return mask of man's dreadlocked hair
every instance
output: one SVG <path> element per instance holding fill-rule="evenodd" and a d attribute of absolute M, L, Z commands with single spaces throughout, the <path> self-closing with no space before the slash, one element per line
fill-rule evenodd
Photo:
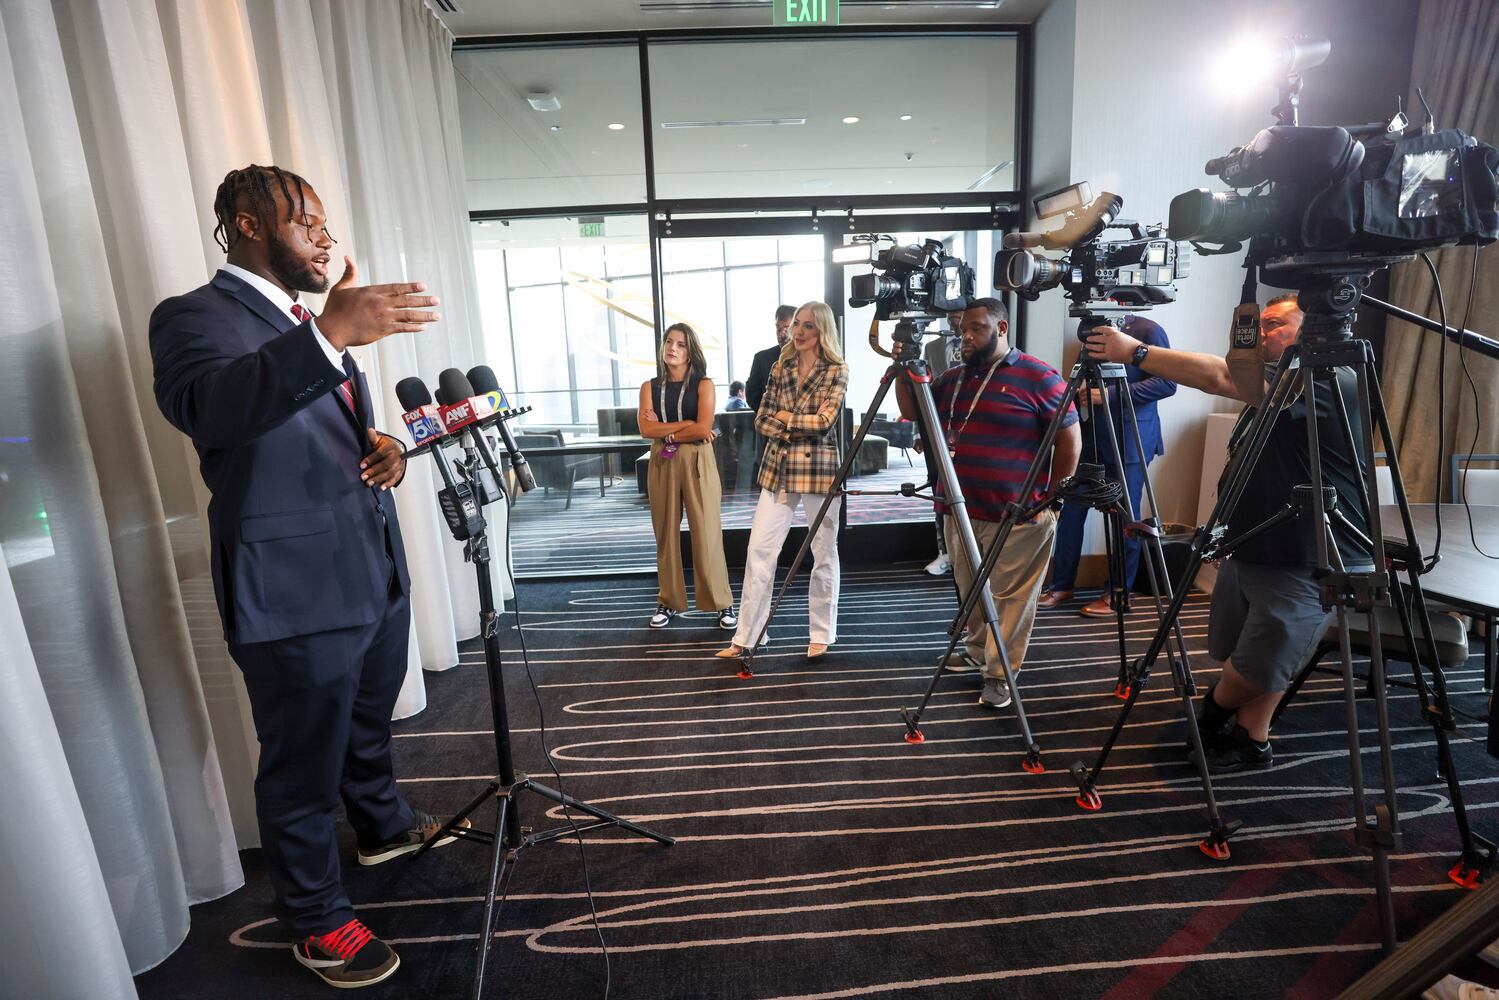
<path fill-rule="evenodd" d="M 217 224 L 213 234 L 216 242 L 227 252 L 242 238 L 235 223 L 241 197 L 247 199 L 249 208 L 263 227 L 274 222 L 276 206 L 273 185 L 279 188 L 287 206 L 287 218 L 293 218 L 305 211 L 305 190 L 309 185 L 301 176 L 276 166 L 252 165 L 228 172 L 215 195 L 214 208 Z"/>

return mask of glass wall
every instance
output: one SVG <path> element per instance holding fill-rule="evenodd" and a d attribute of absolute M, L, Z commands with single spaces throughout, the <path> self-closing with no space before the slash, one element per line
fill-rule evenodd
<path fill-rule="evenodd" d="M 638 435 L 639 386 L 655 374 L 657 301 L 666 324 L 683 321 L 699 332 L 718 395 L 714 456 L 724 488 L 723 523 L 729 533 L 748 529 L 757 492 L 754 473 L 764 443 L 753 434 L 753 413 L 725 412 L 731 382 L 747 380 L 755 354 L 774 344 L 774 309 L 820 299 L 847 281 L 827 260 L 850 210 L 886 229 L 914 228 L 952 212 L 964 219 L 943 232 L 900 232 L 903 241 L 935 235 L 978 270 L 986 293 L 992 234 L 957 229 L 982 213 L 1015 209 L 1019 45 L 1012 34 L 920 34 L 835 37 L 604 39 L 597 43 L 459 48 L 454 53 L 486 357 L 516 404 L 533 407 L 517 424 L 542 490 L 516 499 L 514 549 L 520 574 L 653 569 L 655 554 L 645 482 L 647 444 Z M 927 519 L 930 505 L 874 493 L 926 478 L 891 398 L 880 408 L 885 417 L 856 457 L 846 515 L 851 522 Z M 869 311 L 848 309 L 846 291 L 834 306 L 850 371 L 846 429 L 855 426 L 871 403 L 887 361 L 866 346 Z M 922 67 L 942 82 L 938 93 L 898 84 L 903 67 Z M 650 107 L 642 107 L 641 45 L 649 57 Z M 913 209 L 890 208 L 903 195 L 917 195 Z"/>

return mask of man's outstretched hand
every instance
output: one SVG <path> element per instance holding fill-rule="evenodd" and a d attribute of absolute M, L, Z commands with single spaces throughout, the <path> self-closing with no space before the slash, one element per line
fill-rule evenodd
<path fill-rule="evenodd" d="M 421 332 L 425 325 L 441 320 L 440 314 L 426 310 L 439 304 L 438 297 L 423 295 L 425 284 L 413 282 L 363 286 L 356 285 L 357 273 L 353 258 L 345 257 L 346 270 L 328 294 L 323 310 L 317 318 L 318 331 L 337 350 L 370 344 L 392 334 Z"/>

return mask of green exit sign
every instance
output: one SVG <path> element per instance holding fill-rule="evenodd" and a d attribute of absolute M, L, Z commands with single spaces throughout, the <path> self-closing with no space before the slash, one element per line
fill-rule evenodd
<path fill-rule="evenodd" d="M 774 26 L 836 26 L 839 22 L 838 0 L 772 0 L 774 15 Z"/>
<path fill-rule="evenodd" d="M 585 238 L 594 237 L 602 237 L 605 235 L 604 230 L 604 223 L 601 221 L 580 221 L 579 226 L 579 237 Z"/>

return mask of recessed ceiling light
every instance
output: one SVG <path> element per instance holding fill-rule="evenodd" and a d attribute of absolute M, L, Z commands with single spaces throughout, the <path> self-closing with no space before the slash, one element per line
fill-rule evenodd
<path fill-rule="evenodd" d="M 619 131 L 625 128 L 624 124 L 615 122 L 608 124 L 607 129 L 614 131 Z"/>
<path fill-rule="evenodd" d="M 554 133 L 560 132 L 562 127 L 559 125 L 551 125 L 549 128 L 550 131 Z"/>
<path fill-rule="evenodd" d="M 904 114 L 900 116 L 900 121 L 907 121 L 912 120 L 912 115 L 908 114 Z"/>
<path fill-rule="evenodd" d="M 848 116 L 843 118 L 842 119 L 842 123 L 850 125 L 858 123 L 861 119 L 856 116 Z"/>
<path fill-rule="evenodd" d="M 736 148 L 744 149 L 749 147 L 749 143 L 738 143 Z"/>
<path fill-rule="evenodd" d="M 810 190 L 824 190 L 832 187 L 832 180 L 825 178 L 814 178 L 803 181 L 803 188 Z"/>

